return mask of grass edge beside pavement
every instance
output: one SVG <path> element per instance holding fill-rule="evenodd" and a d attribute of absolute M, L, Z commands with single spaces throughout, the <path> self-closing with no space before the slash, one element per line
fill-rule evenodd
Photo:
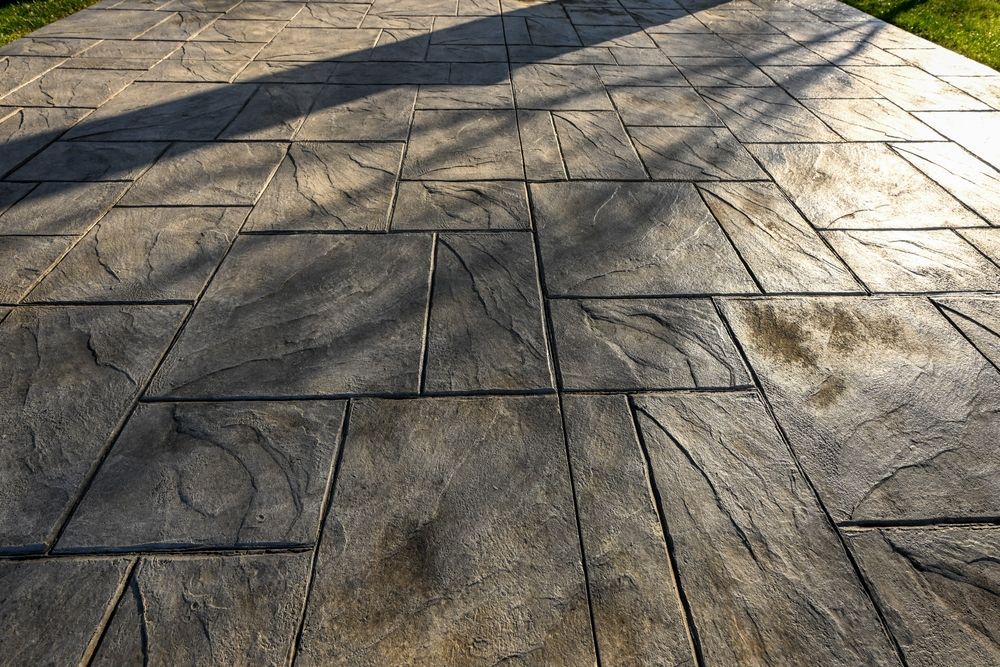
<path fill-rule="evenodd" d="M 0 2 L 0 46 L 18 39 L 39 28 L 76 12 L 93 4 L 97 0 L 21 0 L 12 2 Z"/>

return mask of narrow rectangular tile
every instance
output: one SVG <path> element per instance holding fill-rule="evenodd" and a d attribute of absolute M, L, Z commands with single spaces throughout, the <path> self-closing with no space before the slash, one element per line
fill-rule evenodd
<path fill-rule="evenodd" d="M 264 84 L 259 87 L 247 104 L 220 135 L 220 139 L 227 140 L 272 141 L 290 141 L 299 129 L 322 87 L 316 85 Z"/>
<path fill-rule="evenodd" d="M 522 182 L 502 181 L 452 183 L 427 181 L 407 181 L 399 184 L 392 221 L 392 230 L 402 230 L 467 231 L 504 229 L 509 230 L 530 229 L 531 225 L 525 186 Z"/>
<path fill-rule="evenodd" d="M 710 664 L 825 664 L 846 666 L 860 664 L 900 665 L 892 646 L 880 625 L 878 615 L 857 578 L 834 528 L 830 525 L 758 396 L 754 393 L 649 395 L 636 398 L 638 422 L 645 442 L 681 582 L 687 597 L 705 661 Z"/>
<path fill-rule="evenodd" d="M 117 181 L 133 180 L 162 154 L 169 144 L 158 142 L 80 142 L 56 141 L 9 176 L 9 180 L 34 181 Z"/>
<path fill-rule="evenodd" d="M 296 138 L 300 140 L 335 141 L 406 140 L 410 119 L 417 91 L 414 86 L 368 86 L 336 85 L 323 88 Z"/>
<path fill-rule="evenodd" d="M 129 187 L 129 183 L 74 183 L 52 182 L 41 184 L 0 216 L 0 232 L 5 234 L 42 235 L 78 235 L 85 232 L 108 211 Z"/>
<path fill-rule="evenodd" d="M 646 173 L 618 115 L 614 112 L 561 111 L 553 113 L 553 119 L 563 157 L 571 179 L 647 180 Z"/>
<path fill-rule="evenodd" d="M 804 99 L 801 103 L 847 141 L 934 141 L 942 139 L 940 135 L 910 114 L 887 100 L 877 99 Z"/>
<path fill-rule="evenodd" d="M 609 87 L 609 92 L 626 125 L 661 126 L 722 126 L 719 118 L 694 89 L 686 87 L 616 87 Z"/>
<path fill-rule="evenodd" d="M 595 659 L 571 488 L 556 398 L 552 397 L 486 397 L 400 401 L 364 399 L 354 403 L 338 481 L 319 552 L 298 658 L 303 665 L 340 663 L 495 662 L 511 655 L 543 663 L 591 664 Z"/>
<path fill-rule="evenodd" d="M 551 382 L 532 237 L 528 234 L 505 233 L 484 235 L 445 234 L 439 237 L 433 287 L 433 301 L 429 316 L 425 386 L 428 391 L 466 392 L 473 391 L 551 388 Z"/>
<path fill-rule="evenodd" d="M 546 111 L 527 111 L 517 110 L 517 118 L 526 177 L 530 180 L 566 179 L 567 177 L 551 114 Z"/>
<path fill-rule="evenodd" d="M 863 80 L 869 87 L 907 111 L 941 111 L 986 110 L 988 106 L 937 78 L 919 69 L 908 66 L 886 67 L 868 67 L 846 66 L 842 68 L 850 74 Z"/>
<path fill-rule="evenodd" d="M 759 142 L 838 141 L 839 137 L 814 115 L 780 88 L 719 88 L 701 89 L 701 93 L 709 104 L 738 139 L 744 142 Z"/>
<path fill-rule="evenodd" d="M 517 98 L 518 109 L 575 110 L 613 110 L 612 104 L 594 67 L 590 65 L 527 64 L 512 70 L 512 80 Z"/>
<path fill-rule="evenodd" d="M 415 179 L 468 180 L 507 179 L 524 179 L 524 171 L 516 120 L 513 111 L 419 111 L 415 112 L 411 136 L 402 171 L 403 177 Z"/>
<path fill-rule="evenodd" d="M 628 131 L 645 165 L 654 179 L 669 180 L 700 181 L 766 179 L 767 175 L 757 164 L 732 133 L 724 128 L 678 127 L 630 127 Z"/>

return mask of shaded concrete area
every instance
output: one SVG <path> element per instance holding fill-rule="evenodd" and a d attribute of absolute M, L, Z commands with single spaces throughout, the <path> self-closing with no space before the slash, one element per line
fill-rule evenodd
<path fill-rule="evenodd" d="M 125 664 L 1000 665 L 1000 74 L 831 0 L 333 0 L 106 0 L 0 49 L 0 570 L 0 664 Z"/>

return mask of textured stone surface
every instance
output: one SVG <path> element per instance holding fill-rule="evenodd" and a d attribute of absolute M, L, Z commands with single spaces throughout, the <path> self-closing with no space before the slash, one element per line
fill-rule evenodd
<path fill-rule="evenodd" d="M 244 397 L 337 394 L 365 391 L 416 391 L 431 249 L 429 239 L 412 236 L 294 236 L 242 238 L 236 243 L 154 381 L 151 391 L 160 396 L 197 397 Z"/>
<path fill-rule="evenodd" d="M 942 137 L 908 113 L 886 100 L 874 99 L 803 99 L 802 104 L 815 114 L 830 127 L 847 141 L 936 141 Z"/>
<path fill-rule="evenodd" d="M 84 184 L 42 183 L 0 216 L 0 233 L 26 235 L 65 235 L 80 234 L 86 231 L 110 209 L 128 187 L 126 183 L 90 183 Z"/>
<path fill-rule="evenodd" d="M 594 67 L 586 65 L 525 64 L 512 72 L 512 80 L 519 107 L 527 109 L 570 110 L 609 110 L 613 108 L 609 98 Z"/>
<path fill-rule="evenodd" d="M 710 300 L 678 299 L 620 300 L 589 299 L 585 300 L 557 300 L 550 303 L 562 384 L 565 389 L 609 389 L 619 390 L 715 387 L 749 384 L 750 378 L 725 327 Z"/>
<path fill-rule="evenodd" d="M 1000 269 L 963 238 L 951 230 L 930 231 L 875 231 L 825 232 L 824 236 L 839 254 L 871 290 L 882 292 L 916 292 L 994 290 L 1000 289 Z"/>
<path fill-rule="evenodd" d="M 248 221 L 248 230 L 385 230 L 388 223 L 389 208 L 402 152 L 402 143 L 328 143 L 298 142 L 292 145 Z"/>
<path fill-rule="evenodd" d="M 855 299 L 841 297 L 817 299 L 797 298 L 729 301 L 722 305 L 803 465 L 835 520 L 924 518 L 997 515 L 1000 492 L 996 475 L 997 455 L 993 442 L 1000 416 L 996 397 L 1000 394 L 1000 374 L 936 310 L 928 300 L 910 297 Z"/>
<path fill-rule="evenodd" d="M 425 386 L 427 390 L 451 392 L 547 388 L 552 384 L 544 335 L 533 244 L 529 234 L 508 234 L 470 235 L 447 234 L 439 236 L 428 332 Z"/>
<path fill-rule="evenodd" d="M 762 179 L 767 177 L 747 151 L 727 129 L 720 128 L 682 127 L 631 127 L 628 131 L 653 179 L 706 181 Z"/>
<path fill-rule="evenodd" d="M 861 80 L 871 89 L 908 111 L 946 111 L 983 110 L 990 109 L 987 105 L 922 70 L 910 66 L 870 67 L 844 66 L 844 70 Z"/>
<path fill-rule="evenodd" d="M 235 143 L 176 143 L 146 172 L 142 175 L 124 198 L 123 203 L 134 206 L 177 205 L 193 206 L 204 205 L 252 205 L 266 185 L 285 152 L 285 147 L 280 144 L 254 142 Z"/>
<path fill-rule="evenodd" d="M 835 141 L 838 137 L 830 129 L 790 96 L 778 87 L 766 88 L 722 88 L 701 90 L 704 97 L 737 138 L 745 142 L 790 141 Z"/>
<path fill-rule="evenodd" d="M 894 150 L 904 158 L 942 186 L 958 199 L 981 215 L 991 224 L 1000 225 L 1000 172 L 979 160 L 956 144 L 939 142 L 893 144 Z"/>
<path fill-rule="evenodd" d="M 354 141 L 377 140 L 404 140 L 407 136 L 408 126 L 417 90 L 410 86 L 387 87 L 383 86 L 326 86 L 319 94 L 309 115 L 296 137 L 299 140 L 339 140 Z"/>
<path fill-rule="evenodd" d="M 178 306 L 142 307 L 109 306 L 105 307 L 19 308 L 0 323 L 0 366 L 6 381 L 0 392 L 0 431 L 5 445 L 0 451 L 0 548 L 7 550 L 39 550 L 49 543 L 62 517 L 112 434 L 124 417 L 170 342 L 186 309 Z"/>
<path fill-rule="evenodd" d="M 166 143 L 150 142 L 136 143 L 114 142 L 55 142 L 11 175 L 10 180 L 37 181 L 110 181 L 133 180 L 159 157 L 167 147 Z"/>
<path fill-rule="evenodd" d="M 418 111 L 414 115 L 412 133 L 402 172 L 404 177 L 418 179 L 463 180 L 524 178 L 524 173 L 514 112 L 495 111 Z"/>
<path fill-rule="evenodd" d="M 627 135 L 618 115 L 612 112 L 588 111 L 563 111 L 553 113 L 553 120 L 570 179 L 646 180 L 646 173 Z"/>
<path fill-rule="evenodd" d="M 645 461 L 638 444 L 626 398 L 622 396 L 566 396 L 563 401 L 571 462 L 587 565 L 596 636 L 604 662 L 616 664 L 651 664 L 694 665 L 694 657 L 677 592 L 669 567 L 669 558 L 659 520 L 650 496 Z"/>
<path fill-rule="evenodd" d="M 725 230 L 765 292 L 824 292 L 859 291 L 860 287 L 841 260 L 829 250 L 817 234 L 774 185 L 762 183 L 721 183 L 700 185 L 706 204 Z"/>
<path fill-rule="evenodd" d="M 116 208 L 103 218 L 36 288 L 30 296 L 30 301 L 132 301 L 181 299 L 192 300 L 196 298 L 232 242 L 246 215 L 246 209 L 217 207 L 205 208 Z"/>
<path fill-rule="evenodd" d="M 948 138 L 957 143 L 995 168 L 1000 169 L 1000 118 L 1000 112 L 990 112 L 982 113 L 932 113 L 916 114 L 920 119 Z"/>
<path fill-rule="evenodd" d="M 355 403 L 339 477 L 320 550 L 297 662 L 308 665 L 348 660 L 360 665 L 419 661 L 494 662 L 503 658 L 579 665 L 594 662 L 584 578 L 557 402 L 554 397 L 487 397 L 406 401 L 364 400 Z"/>
<path fill-rule="evenodd" d="M 87 107 L 96 107 L 127 86 L 135 78 L 135 74 L 127 70 L 93 70 L 57 68 L 30 82 L 3 98 L 3 103 L 18 106 Z"/>
<path fill-rule="evenodd" d="M 453 230 L 457 231 L 502 229 L 511 230 L 530 228 L 530 217 L 525 187 L 522 183 L 500 181 L 451 183 L 445 182 L 400 182 L 391 227 L 396 230 Z"/>
<path fill-rule="evenodd" d="M 159 403 L 140 406 L 129 420 L 57 544 L 59 551 L 87 551 L 108 549 L 217 547 L 238 548 L 309 544 L 316 540 L 322 501 L 339 443 L 344 403 L 322 402 Z"/>
<path fill-rule="evenodd" d="M 920 228 L 982 225 L 983 221 L 963 207 L 946 192 L 883 144 L 807 144 L 795 145 L 763 144 L 748 147 L 787 192 L 812 224 L 822 228 Z"/>
<path fill-rule="evenodd" d="M 551 114 L 544 111 L 519 111 L 517 117 L 526 179 L 533 180 L 561 179 L 566 178 L 565 168 Z"/>
<path fill-rule="evenodd" d="M 681 184 L 567 183 L 563 184 L 535 184 L 531 186 L 547 285 L 551 293 L 584 296 L 610 296 L 721 292 L 756 292 L 755 287 L 723 233 L 692 186 Z M 593 212 L 588 215 L 580 215 L 581 211 Z"/>
<path fill-rule="evenodd" d="M 957 296 L 936 297 L 935 302 L 943 308 L 943 313 L 966 337 L 974 346 L 996 366 L 1000 369 L 1000 303 L 996 297 Z"/>
<path fill-rule="evenodd" d="M 0 154 L 0 172 L 6 172 L 14 168 L 55 139 L 88 113 L 86 109 L 36 108 L 16 109 L 12 107 L 6 108 L 0 107 L 0 139 L 3 143 L 4 150 Z"/>
<path fill-rule="evenodd" d="M 707 663 L 780 665 L 813 662 L 835 665 L 900 664 L 871 604 L 855 576 L 843 547 L 823 514 L 759 398 L 754 394 L 687 394 L 638 397 L 637 420 L 651 460 L 653 483 L 659 492 L 681 583 L 685 589 Z"/>
<path fill-rule="evenodd" d="M 3 660 L 32 664 L 76 664 L 85 660 L 91 643 L 97 640 L 101 622 L 129 568 L 126 559 L 104 559 L 100 560 L 50 560 L 0 561 L 0 617 L 5 630 L 0 636 L 0 648 L 5 656 Z"/>
<path fill-rule="evenodd" d="M 261 85 L 245 106 L 222 133 L 221 138 L 229 140 L 259 140 L 286 141 L 291 139 L 299 129 L 308 111 L 312 106 L 320 90 L 319 86 L 305 85 Z"/>
<path fill-rule="evenodd" d="M 920 667 L 945 664 L 992 664 L 1000 661 L 1000 570 L 995 557 L 1000 550 L 1000 532 L 995 528 L 971 528 L 957 527 L 932 529 L 884 529 L 846 533 L 847 539 L 886 614 L 888 623 L 899 641 L 908 664 Z"/>
<path fill-rule="evenodd" d="M 610 94 L 626 125 L 715 126 L 721 125 L 720 120 L 702 98 L 692 88 L 670 87 L 614 87 L 610 89 Z"/>
<path fill-rule="evenodd" d="M 305 592 L 309 561 L 308 554 L 239 556 L 189 559 L 145 559 L 140 562 L 113 615 L 94 657 L 94 665 L 117 665 L 134 663 L 228 665 L 241 663 L 256 664 L 281 664 L 290 651 Z"/>
<path fill-rule="evenodd" d="M 17 303 L 29 289 L 52 265 L 68 248 L 72 240 L 66 237 L 22 236 L 0 236 L 0 303 Z"/>

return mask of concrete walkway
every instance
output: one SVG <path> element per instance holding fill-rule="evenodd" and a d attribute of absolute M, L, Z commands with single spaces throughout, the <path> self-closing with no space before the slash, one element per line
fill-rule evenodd
<path fill-rule="evenodd" d="M 830 0 L 357 0 L 105 0 L 0 51 L 0 664 L 383 665 L 1000 665 L 1000 74 Z"/>

